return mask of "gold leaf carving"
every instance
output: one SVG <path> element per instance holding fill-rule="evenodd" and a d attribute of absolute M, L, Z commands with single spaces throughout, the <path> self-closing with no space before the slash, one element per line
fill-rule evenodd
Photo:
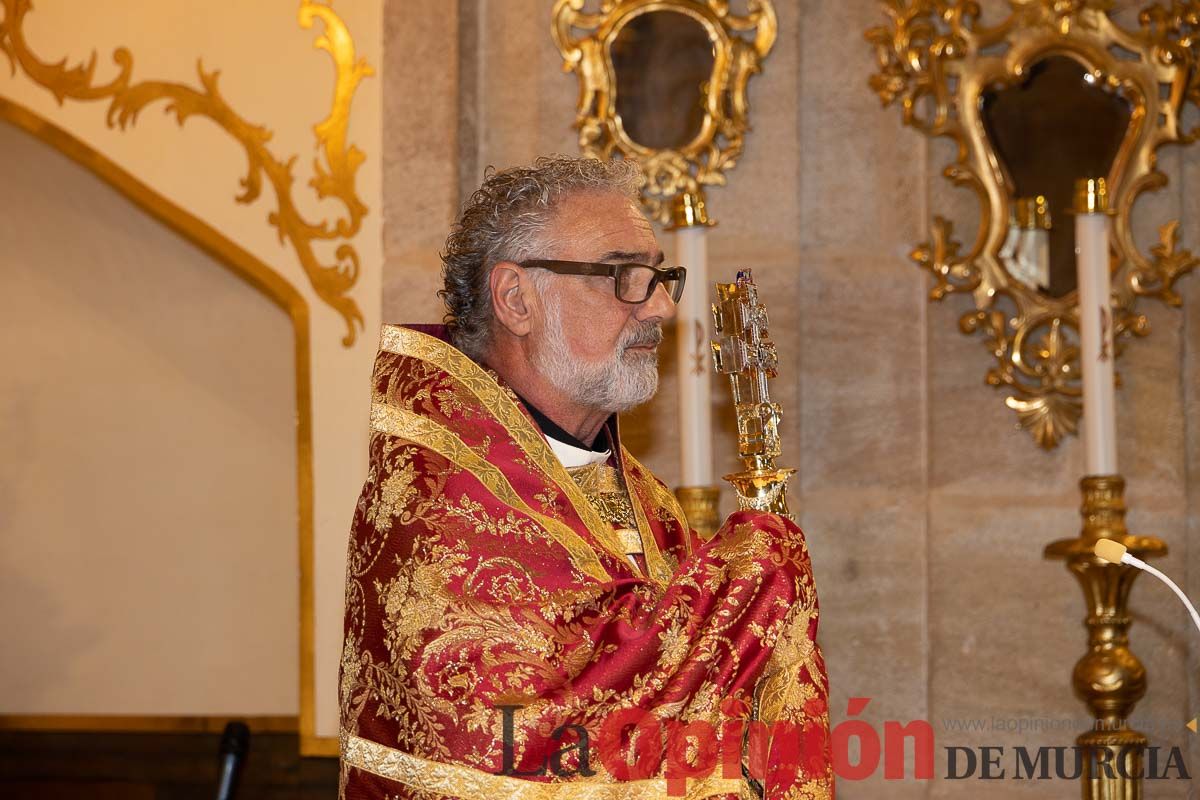
<path fill-rule="evenodd" d="M 919 245 L 910 253 L 910 258 L 933 275 L 938 283 L 930 289 L 930 300 L 942 300 L 948 293 L 972 290 L 978 286 L 981 275 L 969 260 L 963 260 L 959 255 L 961 244 L 953 238 L 953 223 L 940 216 L 935 216 L 931 227 L 930 240 Z"/>
<path fill-rule="evenodd" d="M 699 194 L 703 185 L 724 185 L 726 171 L 733 168 L 742 151 L 749 126 L 746 88 L 750 77 L 758 72 L 776 37 L 777 23 L 771 0 L 748 0 L 744 16 L 731 11 L 727 0 L 600 0 L 597 12 L 585 11 L 586 0 L 556 0 L 552 12 L 552 34 L 564 61 L 564 70 L 577 73 L 580 89 L 575 125 L 582 154 L 606 160 L 615 155 L 638 162 L 643 175 L 642 202 L 650 216 L 663 222 L 671 220 L 671 199 L 680 194 Z M 698 135 L 681 147 L 656 149 L 631 141 L 617 113 L 616 82 L 609 50 L 623 26 L 646 11 L 675 11 L 699 22 L 707 30 L 715 52 L 712 78 L 705 84 L 704 119 Z"/>
<path fill-rule="evenodd" d="M 1148 270 L 1136 270 L 1132 278 L 1135 291 L 1140 295 L 1149 296 L 1157 296 L 1169 305 L 1179 307 L 1182 303 L 1181 297 L 1172 289 L 1176 280 L 1192 270 L 1200 263 L 1199 259 L 1186 249 L 1178 249 L 1179 220 L 1175 220 L 1161 226 L 1159 230 L 1160 242 L 1151 248 L 1151 254 L 1155 257 Z"/>
<path fill-rule="evenodd" d="M 942 174 L 956 186 L 972 189 L 981 204 L 977 239 L 966 253 L 945 216 L 933 214 L 929 238 L 913 250 L 910 258 L 933 277 L 930 300 L 941 300 L 951 293 L 970 293 L 976 308 L 962 316 L 958 325 L 965 334 L 980 333 L 994 360 L 985 382 L 1007 392 L 1006 404 L 1018 414 L 1018 422 L 1042 447 L 1054 447 L 1066 433 L 1074 433 L 1080 413 L 1078 355 L 1074 340 L 1078 317 L 1076 292 L 1060 298 L 1029 289 L 1007 273 L 998 256 L 1008 226 L 1011 186 L 986 136 L 978 108 L 986 87 L 1018 81 L 1028 67 L 1051 54 L 1067 54 L 1086 64 L 1095 81 L 1123 92 L 1139 124 L 1131 124 L 1108 179 L 1114 188 L 1112 321 L 1117 357 L 1123 352 L 1123 340 L 1149 333 L 1148 319 L 1134 309 L 1139 296 L 1156 297 L 1173 306 L 1181 302 L 1173 283 L 1196 267 L 1200 260 L 1178 244 L 1178 221 L 1165 224 L 1148 259 L 1133 242 L 1130 220 L 1133 205 L 1141 194 L 1167 186 L 1167 177 L 1155 167 L 1157 148 L 1168 143 L 1185 144 L 1200 137 L 1200 130 L 1181 131 L 1184 103 L 1200 104 L 1200 0 L 1150 4 L 1139 15 L 1139 31 L 1122 28 L 1109 16 L 1112 0 L 1009 0 L 1009 17 L 989 27 L 979 23 L 980 4 L 972 0 L 878 0 L 888 23 L 866 30 L 865 38 L 875 50 L 877 70 L 868 83 L 885 107 L 899 105 L 904 123 L 932 137 L 946 137 L 956 144 L 956 156 Z M 1014 308 L 1009 314 L 997 309 L 1000 301 Z M 1137 54 L 1138 58 L 1122 58 L 1118 52 Z"/>
<path fill-rule="evenodd" d="M 1077 433 L 1078 420 L 1081 415 L 1080 403 L 1069 401 L 1058 395 L 1048 394 L 1029 400 L 1021 400 L 1018 395 L 1005 398 L 1006 405 L 1017 413 L 1019 427 L 1029 431 L 1038 445 L 1044 449 L 1053 449 L 1064 435 Z"/>
<path fill-rule="evenodd" d="M 277 230 L 280 241 L 290 243 L 317 295 L 340 314 L 348 327 L 342 344 L 351 346 L 364 319 L 357 303 L 349 294 L 360 273 L 359 255 L 353 243 L 367 209 L 355 191 L 355 175 L 365 156 L 346 139 L 353 96 L 361 79 L 374 74 L 370 65 L 356 57 L 354 43 L 346 26 L 331 7 L 315 0 L 302 0 L 297 20 L 307 30 L 320 20 L 324 28 L 313 44 L 331 55 L 337 73 L 330 115 L 313 128 L 324 161 L 315 157 L 310 185 L 320 199 L 331 198 L 341 202 L 346 213 L 335 220 L 309 221 L 299 212 L 293 199 L 295 155 L 281 160 L 267 147 L 273 133 L 263 126 L 252 124 L 235 112 L 221 96 L 218 85 L 219 72 L 197 65 L 199 88 L 166 81 L 133 81 L 134 56 L 127 48 L 118 48 L 112 56 L 119 73 L 109 83 L 95 84 L 96 55 L 93 51 L 87 62 L 70 67 L 66 58 L 54 63 L 40 59 L 27 45 L 22 27 L 32 6 L 30 0 L 0 0 L 4 15 L 0 23 L 0 46 L 14 75 L 20 71 L 53 95 L 58 102 L 108 100 L 107 125 L 124 130 L 136 123 L 139 113 L 160 100 L 181 125 L 194 115 L 208 118 L 229 134 L 244 148 L 248 166 L 235 201 L 247 205 L 260 197 L 265 182 L 271 186 L 276 204 L 267 221 Z M 335 247 L 333 263 L 323 263 L 315 249 L 323 242 Z"/>

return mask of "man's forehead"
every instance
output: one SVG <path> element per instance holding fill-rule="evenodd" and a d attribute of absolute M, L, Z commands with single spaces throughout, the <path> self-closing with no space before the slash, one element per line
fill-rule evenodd
<path fill-rule="evenodd" d="M 641 260 L 645 258 L 657 261 L 662 256 L 652 225 L 634 202 L 619 195 L 607 193 L 575 194 L 564 199 L 556 220 L 559 236 L 572 250 L 587 251 L 586 255 L 576 252 L 573 257 L 603 260 L 622 260 L 605 256 L 630 256 L 624 260 Z"/>

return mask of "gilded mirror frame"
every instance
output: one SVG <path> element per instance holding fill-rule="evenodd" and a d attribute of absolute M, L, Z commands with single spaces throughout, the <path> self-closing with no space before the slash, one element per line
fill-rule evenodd
<path fill-rule="evenodd" d="M 700 195 L 703 185 L 724 185 L 726 171 L 734 167 L 742 151 L 748 124 L 747 84 L 773 46 L 777 33 L 777 21 L 771 0 L 748 0 L 744 16 L 730 12 L 728 0 L 601 0 L 596 11 L 585 11 L 586 0 L 556 0 L 552 13 L 552 36 L 564 60 L 564 71 L 575 71 L 580 87 L 575 125 L 579 132 L 579 144 L 583 155 L 607 160 L 615 155 L 637 162 L 643 174 L 642 203 L 650 216 L 663 223 L 670 222 L 672 198 L 683 194 Z M 652 148 L 631 140 L 617 111 L 617 84 L 611 48 L 624 27 L 644 14 L 663 11 L 680 13 L 702 24 L 714 49 L 713 71 L 702 88 L 704 112 L 699 130 L 688 143 L 672 148 Z"/>
<path fill-rule="evenodd" d="M 1120 93 L 1131 104 L 1130 124 L 1107 177 L 1112 201 L 1113 331 L 1123 339 L 1149 333 L 1149 320 L 1135 309 L 1139 297 L 1155 297 L 1174 307 L 1182 302 L 1173 284 L 1200 262 L 1190 251 L 1178 247 L 1179 220 L 1164 223 L 1148 255 L 1138 250 L 1131 228 L 1131 211 L 1140 194 L 1165 187 L 1169 179 L 1156 168 L 1156 150 L 1166 143 L 1188 144 L 1200 136 L 1200 129 L 1182 131 L 1181 117 L 1187 102 L 1200 106 L 1200 1 L 1148 5 L 1139 15 L 1139 29 L 1125 29 L 1109 16 L 1112 0 L 1009 0 L 1009 17 L 991 28 L 979 22 L 980 4 L 972 0 L 880 0 L 890 24 L 869 29 L 865 35 L 877 52 L 878 70 L 869 80 L 884 106 L 900 105 L 904 123 L 931 137 L 947 137 L 957 145 L 957 157 L 943 169 L 943 176 L 957 187 L 971 188 L 979 199 L 980 219 L 976 239 L 966 252 L 946 217 L 933 215 L 928 240 L 918 245 L 909 257 L 934 277 L 931 302 L 955 293 L 971 293 L 976 307 L 958 319 L 962 333 L 982 334 L 995 362 L 985 375 L 988 384 L 1007 391 L 1006 402 L 1040 446 L 1049 449 L 1075 430 L 1082 410 L 1077 345 L 1077 292 L 1056 298 L 1031 289 L 1007 273 L 997 257 L 1009 225 L 1012 182 L 985 132 L 980 100 L 991 86 L 1020 83 L 1032 66 L 1052 56 L 1068 56 L 1084 67 L 1094 83 Z"/>

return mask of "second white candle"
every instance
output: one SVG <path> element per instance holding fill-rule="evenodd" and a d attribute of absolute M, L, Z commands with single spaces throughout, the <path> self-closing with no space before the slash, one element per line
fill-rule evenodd
<path fill-rule="evenodd" d="M 1083 434 L 1085 449 L 1085 475 L 1109 475 L 1117 473 L 1117 463 L 1113 341 L 1111 319 L 1111 279 L 1109 269 L 1108 216 L 1102 212 L 1083 213 L 1077 210 L 1075 221 L 1079 309 L 1080 353 L 1083 387 Z"/>

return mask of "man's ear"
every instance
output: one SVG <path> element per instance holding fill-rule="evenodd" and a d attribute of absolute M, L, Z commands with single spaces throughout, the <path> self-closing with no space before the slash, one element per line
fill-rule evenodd
<path fill-rule="evenodd" d="M 514 336 L 523 337 L 532 331 L 533 312 L 536 307 L 536 293 L 523 267 L 511 262 L 499 262 L 492 269 L 489 280 L 489 287 L 493 312 L 496 321 Z"/>

